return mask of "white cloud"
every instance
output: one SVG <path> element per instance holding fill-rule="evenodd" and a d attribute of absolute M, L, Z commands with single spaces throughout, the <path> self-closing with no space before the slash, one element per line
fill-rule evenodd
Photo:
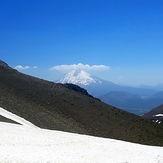
<path fill-rule="evenodd" d="M 30 66 L 25 66 L 23 67 L 22 65 L 18 65 L 14 67 L 15 69 L 20 70 L 30 69 Z M 36 66 L 31 67 L 34 69 L 39 68 Z"/>
<path fill-rule="evenodd" d="M 18 66 L 15 66 L 15 69 L 19 70 L 23 70 L 31 68 L 28 66 L 24 66 L 24 67 L 20 65 L 16 65 Z"/>
<path fill-rule="evenodd" d="M 65 65 L 61 65 L 55 66 L 49 69 L 52 70 L 64 71 L 77 70 L 107 70 L 111 68 L 109 66 L 101 65 L 93 65 L 91 66 L 87 64 L 77 63 L 79 64 Z"/>

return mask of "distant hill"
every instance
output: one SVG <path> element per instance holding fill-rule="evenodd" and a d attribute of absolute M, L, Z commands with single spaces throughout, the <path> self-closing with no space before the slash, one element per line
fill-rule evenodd
<path fill-rule="evenodd" d="M 152 89 L 158 91 L 163 91 L 163 83 L 159 83 L 161 84 L 153 85 L 154 86 L 143 85 L 143 84 L 139 86 L 139 88 Z"/>
<path fill-rule="evenodd" d="M 157 145 L 163 146 L 163 126 L 151 122 L 133 114 L 124 111 L 112 106 L 108 105 L 93 97 L 86 93 L 83 89 L 79 89 L 79 87 L 72 86 L 68 87 L 63 85 L 41 79 L 36 78 L 28 75 L 23 74 L 15 70 L 10 67 L 4 62 L 0 61 L 0 107 L 1 107 L 29 121 L 35 125 L 42 128 L 53 129 L 84 134 L 117 139 L 144 144 Z"/>
<path fill-rule="evenodd" d="M 162 93 L 159 92 L 155 94 L 154 95 L 147 98 L 143 98 L 140 96 L 128 93 L 124 91 L 112 91 L 104 95 L 99 97 L 100 100 L 106 103 L 122 109 L 135 114 L 140 115 L 141 115 L 158 106 L 162 104 L 163 104 L 163 97 Z"/>
<path fill-rule="evenodd" d="M 56 82 L 59 83 L 71 83 L 76 84 L 81 87 L 85 88 L 89 93 L 95 97 L 99 98 L 102 101 L 106 103 L 122 109 L 129 112 L 133 113 L 137 115 L 141 115 L 158 106 L 162 104 L 163 104 L 163 100 L 159 97 L 163 97 L 160 93 L 153 90 L 149 88 L 139 88 L 128 86 L 124 86 L 118 85 L 112 82 L 101 79 L 90 74 L 82 70 L 81 71 L 73 70 L 66 74 L 60 79 Z"/>
<path fill-rule="evenodd" d="M 158 91 L 160 92 L 157 92 L 153 95 L 149 97 L 150 99 L 153 98 L 157 98 L 162 99 L 163 102 L 163 91 Z"/>
<path fill-rule="evenodd" d="M 144 114 L 142 117 L 148 119 L 153 120 L 151 121 L 155 122 L 159 124 L 163 124 L 163 105 L 161 105 L 157 107 Z"/>

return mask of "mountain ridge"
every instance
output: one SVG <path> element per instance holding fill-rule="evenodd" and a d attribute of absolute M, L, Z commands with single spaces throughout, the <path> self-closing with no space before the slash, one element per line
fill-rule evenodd
<path fill-rule="evenodd" d="M 156 91 L 151 89 L 145 88 L 139 88 L 135 87 L 118 85 L 112 82 L 103 80 L 88 73 L 82 70 L 78 71 L 77 70 L 73 70 L 65 74 L 59 81 L 58 79 L 57 83 L 71 83 L 76 84 L 81 87 L 87 90 L 89 94 L 90 94 L 95 97 L 106 103 L 122 109 L 128 111 L 137 115 L 141 115 L 153 108 L 158 106 L 163 103 L 161 98 L 152 98 L 152 96 L 160 95 L 161 94 Z M 128 98 L 124 93 L 124 92 L 128 93 Z M 122 94 L 123 91 L 123 95 L 120 94 Z M 121 95 L 121 99 L 120 98 Z"/>
<path fill-rule="evenodd" d="M 0 65 L 0 107 L 1 107 L 29 121 L 35 125 L 42 128 L 71 132 L 107 138 L 111 138 L 144 144 L 163 146 L 163 126 L 151 122 L 133 114 L 124 111 L 112 106 L 106 104 L 96 99 L 80 93 L 69 88 L 67 88 L 59 84 L 23 74 L 11 68 L 6 67 Z"/>
<path fill-rule="evenodd" d="M 136 94 L 140 96 L 150 96 L 157 92 L 157 91 L 151 89 L 145 88 L 139 88 L 135 87 L 118 85 L 110 81 L 107 81 L 94 76 L 82 70 L 79 71 L 73 70 L 66 74 L 61 78 L 56 81 L 58 83 L 70 83 L 78 85 L 81 87 L 85 88 L 91 95 L 98 98 L 98 97 L 108 93 L 108 92 L 113 91 L 125 91 L 132 94 Z M 87 75 L 82 75 L 82 73 L 80 72 L 82 72 Z"/>
<path fill-rule="evenodd" d="M 133 94 L 128 93 L 124 91 L 111 91 L 104 95 L 99 97 L 98 98 L 102 101 L 106 103 L 117 107 L 130 112 L 138 115 L 142 115 L 152 109 L 162 104 L 163 104 L 163 98 L 160 97 L 162 96 L 157 96 L 161 94 L 157 93 L 152 96 L 144 98 L 146 97 L 143 97 Z"/>
<path fill-rule="evenodd" d="M 163 124 L 163 104 L 153 109 L 146 113 L 141 117 L 148 119 L 149 119 L 154 122 L 159 124 Z"/>

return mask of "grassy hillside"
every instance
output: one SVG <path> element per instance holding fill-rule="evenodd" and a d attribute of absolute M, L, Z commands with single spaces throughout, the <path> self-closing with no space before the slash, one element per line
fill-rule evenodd
<path fill-rule="evenodd" d="M 53 129 L 71 132 L 93 135 L 96 136 L 113 138 L 127 141 L 153 145 L 158 145 L 163 146 L 163 126 L 153 123 L 138 116 L 134 115 L 113 107 L 104 103 L 99 100 L 92 97 L 73 90 L 62 85 L 40 79 L 23 74 L 9 67 L 5 64 L 0 63 L 0 106 L 5 109 L 22 117 L 36 125 L 43 128 Z"/>

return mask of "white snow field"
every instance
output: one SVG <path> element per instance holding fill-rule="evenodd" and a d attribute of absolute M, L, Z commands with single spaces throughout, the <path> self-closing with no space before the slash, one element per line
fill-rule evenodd
<path fill-rule="evenodd" d="M 163 163 L 163 147 L 148 146 L 121 141 L 112 139 L 89 136 L 58 131 L 52 130 L 41 129 L 34 126 L 13 124 L 8 123 L 0 122 L 0 163 Z M 0 113 L 5 117 L 6 114 Z M 12 115 L 10 118 L 12 119 Z"/>
<path fill-rule="evenodd" d="M 37 127 L 34 125 L 30 122 L 26 120 L 25 119 L 18 116 L 0 107 L 0 115 L 2 115 L 2 116 L 12 120 L 25 126 L 33 127 Z"/>

